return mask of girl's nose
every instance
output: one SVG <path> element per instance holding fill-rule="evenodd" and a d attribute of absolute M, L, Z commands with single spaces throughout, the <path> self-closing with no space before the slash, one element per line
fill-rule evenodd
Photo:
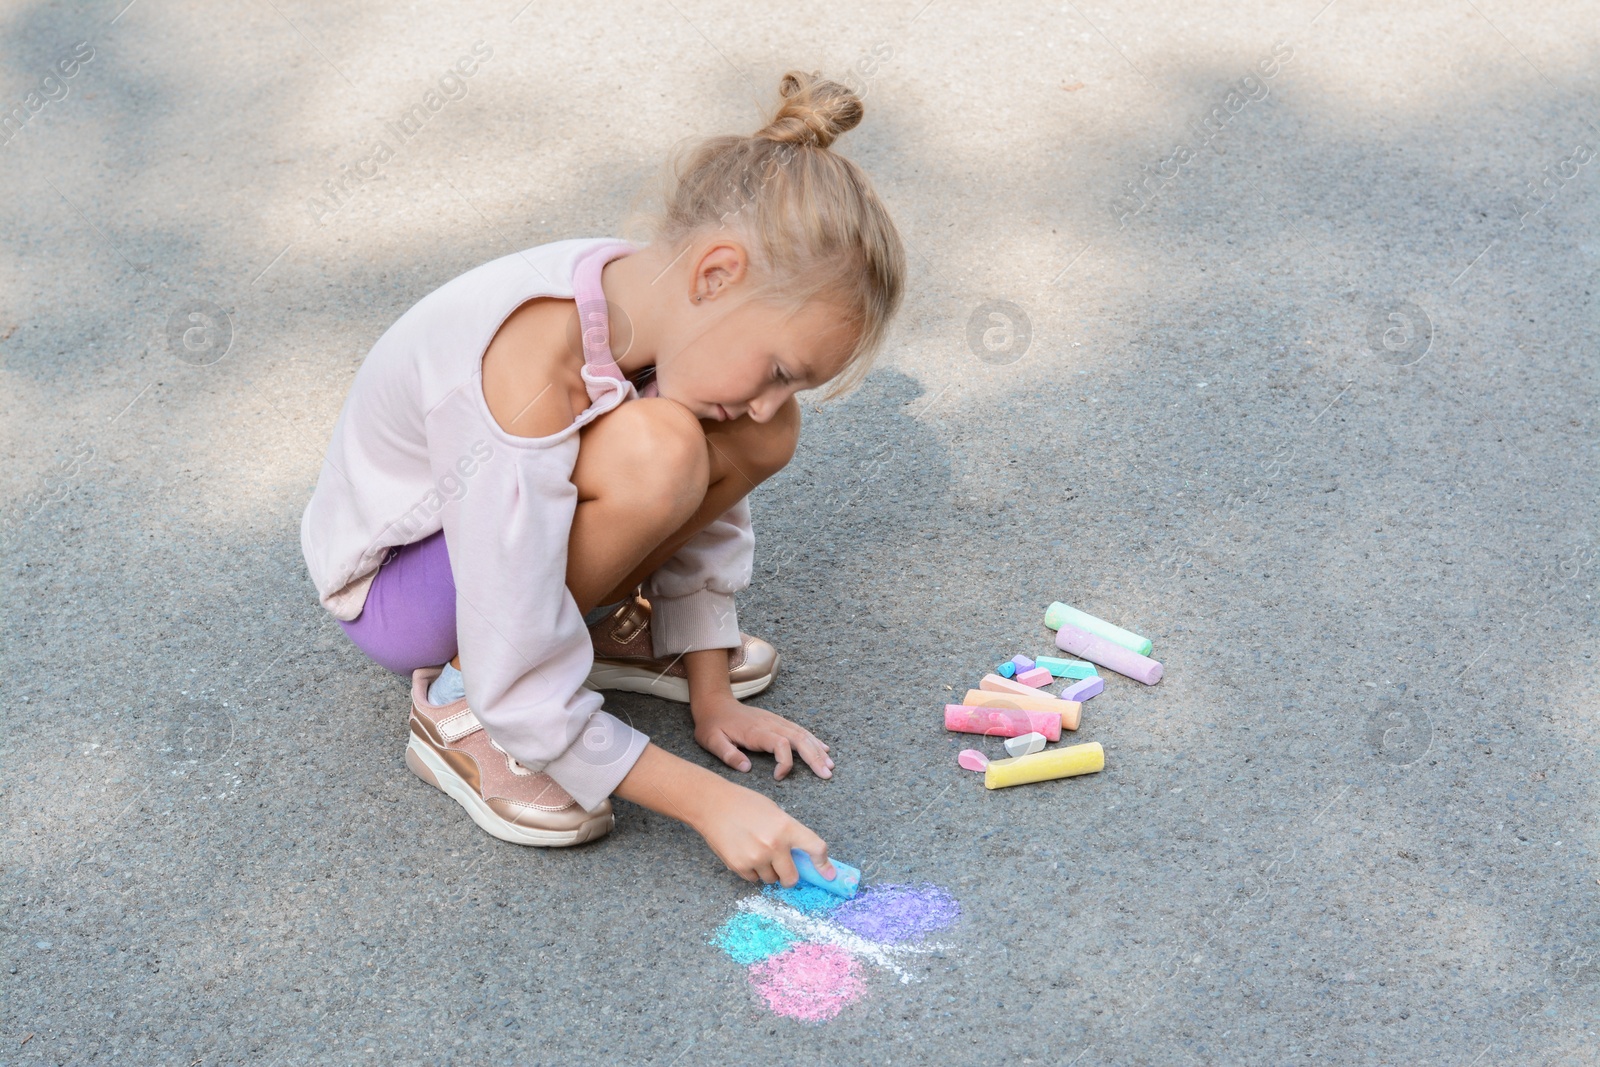
<path fill-rule="evenodd" d="M 785 397 L 780 395 L 775 398 L 771 390 L 762 393 L 750 401 L 747 406 L 747 410 L 753 420 L 759 424 L 768 422 L 781 405 Z"/>

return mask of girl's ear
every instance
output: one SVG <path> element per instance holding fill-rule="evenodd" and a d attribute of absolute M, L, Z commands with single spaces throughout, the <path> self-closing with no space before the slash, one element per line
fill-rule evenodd
<path fill-rule="evenodd" d="M 701 254 L 691 279 L 690 299 L 697 304 L 715 298 L 730 286 L 740 283 L 748 275 L 748 258 L 744 248 L 735 241 L 726 240 L 713 243 Z"/>

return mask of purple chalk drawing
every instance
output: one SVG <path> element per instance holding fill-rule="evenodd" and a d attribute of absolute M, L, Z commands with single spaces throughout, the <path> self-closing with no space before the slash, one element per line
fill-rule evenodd
<path fill-rule="evenodd" d="M 928 933 L 953 924 L 961 912 L 954 897 L 940 887 L 929 884 L 913 885 L 886 884 L 867 888 L 835 910 L 830 917 L 840 925 L 864 937 L 891 943 L 920 940 Z"/>

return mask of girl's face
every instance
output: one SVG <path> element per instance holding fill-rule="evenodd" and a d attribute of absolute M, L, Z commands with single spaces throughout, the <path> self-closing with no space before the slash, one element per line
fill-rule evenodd
<path fill-rule="evenodd" d="M 815 299 L 794 313 L 748 296 L 751 285 L 742 247 L 725 241 L 704 252 L 689 286 L 675 288 L 672 322 L 661 339 L 655 359 L 658 394 L 683 404 L 700 418 L 720 421 L 748 415 L 759 424 L 769 421 L 795 392 L 824 384 L 841 371 L 856 338 L 836 305 Z"/>

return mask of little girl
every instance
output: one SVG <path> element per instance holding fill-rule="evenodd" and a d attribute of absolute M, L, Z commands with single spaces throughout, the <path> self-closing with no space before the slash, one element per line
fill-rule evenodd
<path fill-rule="evenodd" d="M 765 797 L 652 745 L 646 736 L 602 710 L 601 689 L 631 689 L 690 704 L 697 743 L 738 771 L 751 769 L 745 750 L 774 753 L 780 780 L 799 757 L 822 779 L 832 776 L 830 748 L 801 726 L 738 700 L 767 688 L 779 665 L 775 649 L 738 629 L 733 595 L 749 585 L 754 553 L 747 494 L 791 459 L 802 421 L 794 393 L 836 380 L 830 399 L 861 379 L 901 302 L 905 253 L 895 227 L 864 173 L 828 146 L 863 117 L 859 97 L 835 82 L 793 71 L 783 77 L 778 115 L 754 136 L 711 137 L 681 159 L 646 247 L 608 238 L 556 241 L 479 266 L 421 299 L 378 340 L 355 377 L 302 523 L 302 547 L 321 600 L 363 653 L 413 682 L 407 766 L 462 805 L 481 829 L 506 841 L 555 847 L 593 840 L 612 828 L 612 794 L 688 823 L 732 871 L 751 881 L 797 883 L 791 848 L 805 849 L 825 876 L 833 876 L 824 841 Z"/>

